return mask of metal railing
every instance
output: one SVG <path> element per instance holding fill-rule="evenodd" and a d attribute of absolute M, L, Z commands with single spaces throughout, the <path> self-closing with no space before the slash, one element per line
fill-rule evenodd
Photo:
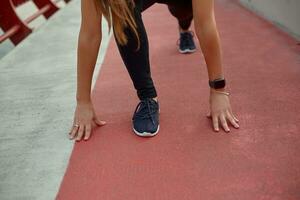
<path fill-rule="evenodd" d="M 38 11 L 34 13 L 25 19 L 23 21 L 16 12 L 16 7 L 17 7 L 31 0 L 1 0 L 0 5 L 0 26 L 4 33 L 4 34 L 0 35 L 0 43 L 8 39 L 10 39 L 14 45 L 16 45 L 29 35 L 33 30 L 27 25 L 32 21 L 42 15 L 47 19 L 51 17 L 55 12 L 59 10 L 58 6 L 55 4 L 59 1 L 54 2 L 50 0 L 32 0 L 38 9 Z M 71 0 L 63 0 L 67 3 Z"/>

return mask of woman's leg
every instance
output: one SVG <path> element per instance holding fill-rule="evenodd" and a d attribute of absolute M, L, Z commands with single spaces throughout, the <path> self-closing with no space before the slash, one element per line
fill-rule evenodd
<path fill-rule="evenodd" d="M 191 25 L 191 23 L 193 19 L 193 11 L 192 0 L 178 0 L 176 1 L 170 1 L 170 3 L 168 3 L 168 6 L 169 10 L 173 16 L 177 18 L 179 26 L 180 37 L 179 40 L 179 52 L 184 54 L 187 53 L 192 53 L 196 51 L 196 47 L 193 39 L 193 35 L 189 29 Z"/>
<path fill-rule="evenodd" d="M 192 0 L 183 0 L 179 1 L 174 1 L 174 3 L 170 3 L 168 4 L 168 8 L 170 12 L 173 16 L 177 18 L 179 26 L 183 31 L 187 31 L 191 25 L 191 23 L 193 19 L 193 13 L 192 4 Z"/>
<path fill-rule="evenodd" d="M 151 75 L 149 57 L 149 51 L 148 40 L 145 28 L 142 19 L 141 12 L 149 7 L 156 2 L 152 0 L 137 0 L 136 5 L 134 11 L 134 15 L 137 25 L 137 29 L 140 39 L 140 49 L 136 50 L 138 43 L 136 37 L 131 29 L 127 28 L 124 30 L 128 40 L 127 44 L 123 46 L 117 43 L 118 48 L 124 63 L 130 76 L 134 86 L 137 91 L 137 94 L 140 100 L 148 98 L 153 98 L 157 96 L 157 94 Z"/>

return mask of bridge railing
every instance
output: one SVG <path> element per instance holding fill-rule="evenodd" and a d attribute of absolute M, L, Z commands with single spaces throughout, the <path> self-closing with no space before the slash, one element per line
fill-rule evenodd
<path fill-rule="evenodd" d="M 12 43 L 16 45 L 29 35 L 33 30 L 27 25 L 32 21 L 42 15 L 47 19 L 52 16 L 55 12 L 59 10 L 59 7 L 55 4 L 61 0 L 56 0 L 56 3 L 51 0 L 32 0 L 38 9 L 38 11 L 30 15 L 30 16 L 23 20 L 19 17 L 16 11 L 16 8 L 30 0 L 1 0 L 0 5 L 0 28 L 3 30 L 4 34 L 0 35 L 0 43 L 8 39 L 12 40 Z M 63 0 L 67 3 L 71 0 Z"/>

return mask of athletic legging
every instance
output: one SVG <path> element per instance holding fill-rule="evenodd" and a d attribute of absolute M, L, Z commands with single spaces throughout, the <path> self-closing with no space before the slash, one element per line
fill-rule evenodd
<path fill-rule="evenodd" d="M 140 43 L 140 49 L 136 51 L 138 44 L 136 37 L 130 28 L 126 28 L 124 31 L 128 39 L 128 43 L 123 46 L 117 43 L 120 54 L 126 67 L 137 93 L 138 98 L 142 100 L 146 98 L 153 98 L 157 96 L 157 92 L 153 83 L 151 75 L 149 59 L 149 51 L 148 40 L 145 28 L 143 22 L 141 13 L 155 3 L 163 3 L 168 5 L 169 10 L 171 14 L 177 18 L 179 26 L 184 30 L 187 30 L 190 26 L 193 18 L 192 5 L 192 0 L 135 0 L 136 4 L 134 11 L 134 15 L 137 26 L 137 30 L 139 35 Z"/>

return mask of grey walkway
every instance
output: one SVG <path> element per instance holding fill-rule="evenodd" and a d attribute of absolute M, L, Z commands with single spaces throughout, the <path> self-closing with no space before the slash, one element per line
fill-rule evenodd
<path fill-rule="evenodd" d="M 0 60 L 0 185 L 0 200 L 6 200 L 10 199 L 35 200 L 54 199 L 65 170 L 74 142 L 68 139 L 67 134 L 71 126 L 75 104 L 76 82 L 76 61 L 77 39 L 80 26 L 80 0 L 73 0 L 70 4 L 54 15 L 52 19 L 43 24 L 36 32 L 32 34 L 22 43 Z M 104 34 L 95 73 L 96 78 L 110 36 Z M 104 22 L 104 33 L 107 33 L 107 26 Z"/>

